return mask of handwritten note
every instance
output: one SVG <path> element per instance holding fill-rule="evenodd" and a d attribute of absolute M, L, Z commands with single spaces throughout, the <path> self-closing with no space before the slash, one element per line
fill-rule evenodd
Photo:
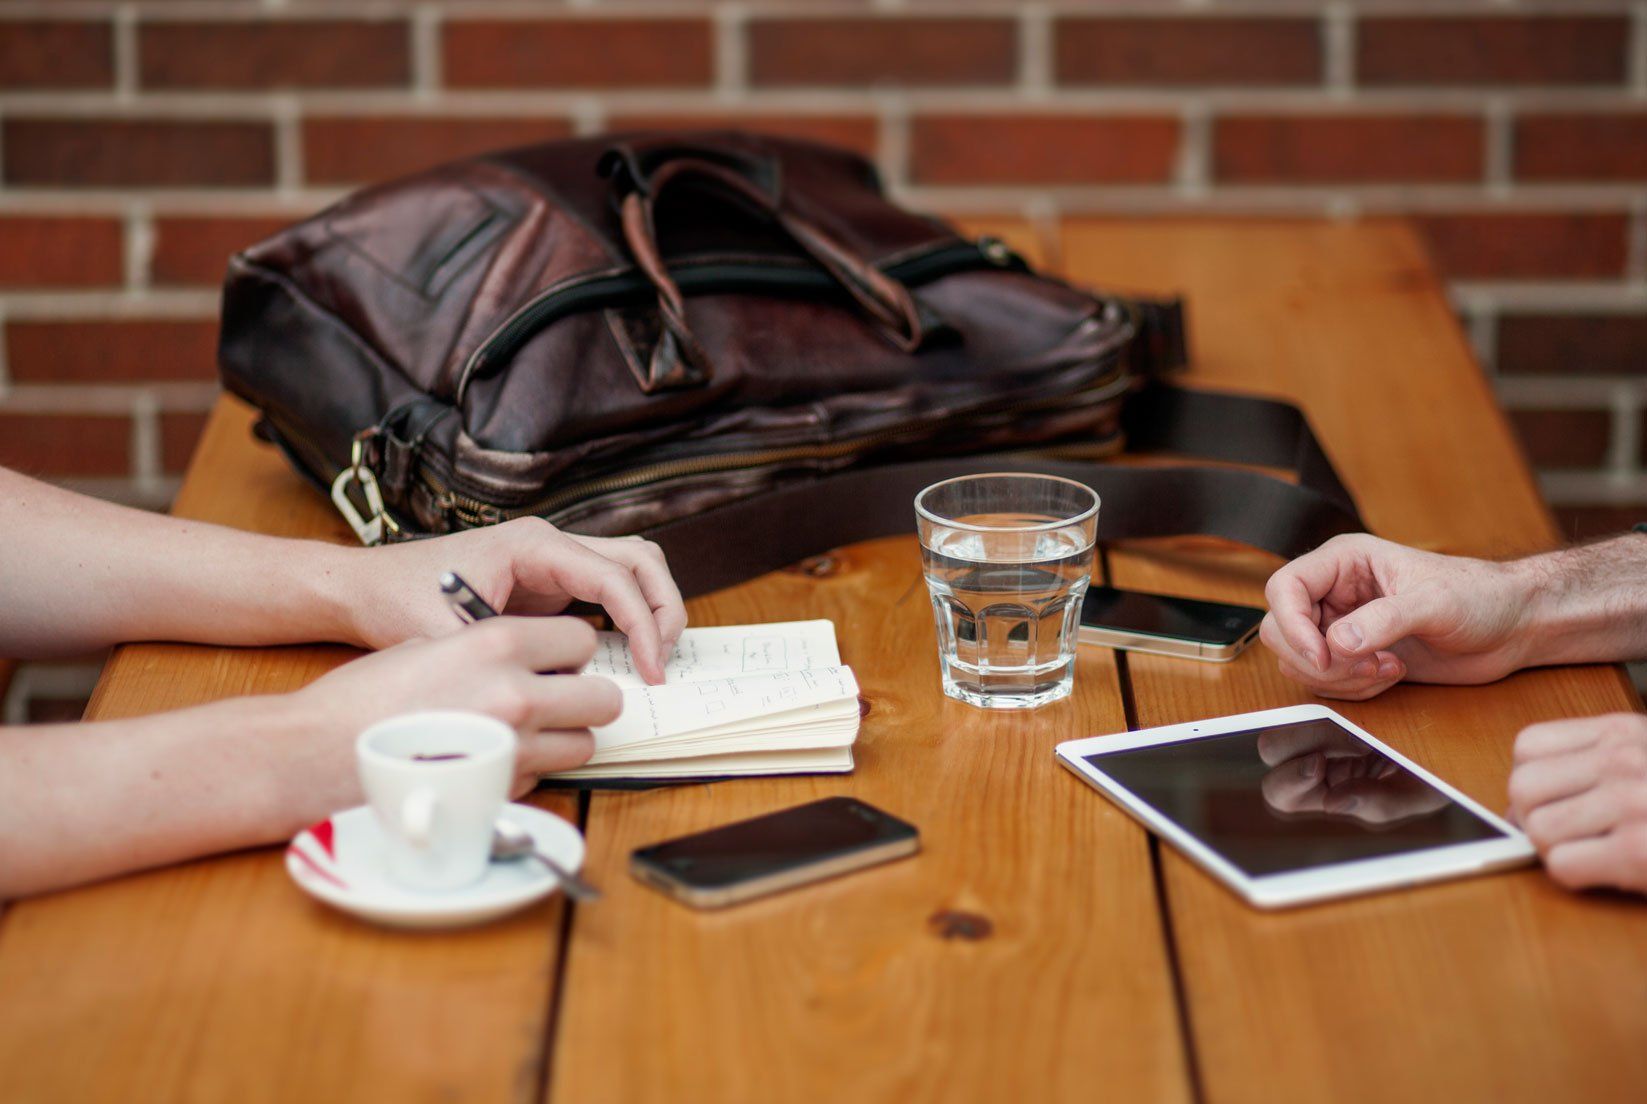
<path fill-rule="evenodd" d="M 755 625 L 690 628 L 684 631 L 665 669 L 666 684 L 722 679 L 741 675 L 832 667 L 841 664 L 832 621 L 816 620 Z M 587 674 L 604 676 L 624 687 L 646 686 L 634 665 L 625 635 L 618 633 L 599 633 L 595 655 L 583 671 Z"/>

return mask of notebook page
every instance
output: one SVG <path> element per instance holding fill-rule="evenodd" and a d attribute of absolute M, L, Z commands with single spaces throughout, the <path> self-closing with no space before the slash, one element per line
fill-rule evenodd
<path fill-rule="evenodd" d="M 748 675 L 705 682 L 683 682 L 623 691 L 623 711 L 614 723 L 593 729 L 597 751 L 682 736 L 707 728 L 730 725 L 768 715 L 787 713 L 808 706 L 858 697 L 858 686 L 850 668 L 838 667 Z"/>
<path fill-rule="evenodd" d="M 840 666 L 834 623 L 826 619 L 751 625 L 686 628 L 665 668 L 666 685 L 728 678 L 741 675 Z M 609 677 L 621 687 L 643 687 L 647 685 L 635 669 L 625 634 L 611 632 L 598 633 L 595 654 L 582 673 Z"/>

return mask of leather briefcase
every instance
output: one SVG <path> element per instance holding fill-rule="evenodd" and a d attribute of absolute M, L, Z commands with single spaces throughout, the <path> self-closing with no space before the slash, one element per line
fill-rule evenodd
<path fill-rule="evenodd" d="M 1073 476 L 1100 491 L 1104 539 L 1207 532 L 1293 556 L 1336 532 L 1362 528 L 1354 506 L 1298 411 L 1280 402 L 1171 388 L 1162 379 L 1186 357 L 1181 306 L 1091 293 L 1034 270 L 998 240 L 966 240 L 947 224 L 889 203 L 869 162 L 823 145 L 738 134 L 640 133 L 556 142 L 476 157 L 362 191 L 232 258 L 225 289 L 220 357 L 225 386 L 261 409 L 260 432 L 331 496 L 367 544 L 539 515 L 578 533 L 645 535 L 662 543 L 685 592 L 698 593 L 857 539 L 912 530 L 912 494 L 934 479 L 972 471 L 1035 470 Z M 1297 470 L 1297 484 L 1243 468 L 1101 464 L 1125 445 Z"/>

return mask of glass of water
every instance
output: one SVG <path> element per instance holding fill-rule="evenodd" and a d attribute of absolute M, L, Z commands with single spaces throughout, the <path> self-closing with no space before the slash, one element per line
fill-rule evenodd
<path fill-rule="evenodd" d="M 1092 489 L 1071 480 L 1050 476 L 1002 473 L 960 477 L 931 485 L 914 498 L 925 573 L 935 617 L 944 694 L 985 709 L 1027 709 L 1065 698 L 1071 693 L 1080 613 L 1093 562 L 1099 497 Z"/>

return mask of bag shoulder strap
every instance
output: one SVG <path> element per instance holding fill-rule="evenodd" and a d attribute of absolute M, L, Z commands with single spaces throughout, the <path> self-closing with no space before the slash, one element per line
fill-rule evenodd
<path fill-rule="evenodd" d="M 1208 459 L 1295 469 L 1298 484 L 1246 469 L 1197 466 L 1150 466 L 1056 459 L 1024 453 L 999 453 L 867 466 L 776 489 L 641 532 L 664 549 L 683 594 L 693 596 L 731 585 L 846 544 L 913 531 L 913 495 L 937 480 L 989 472 L 1028 472 L 1058 475 L 1088 484 L 1101 496 L 1098 535 L 1105 541 L 1198 534 L 1221 537 L 1292 559 L 1338 533 L 1364 530 L 1360 515 L 1300 411 L 1282 401 L 1151 384 L 1129 400 L 1123 417 L 1132 450 L 1167 449 Z"/>

